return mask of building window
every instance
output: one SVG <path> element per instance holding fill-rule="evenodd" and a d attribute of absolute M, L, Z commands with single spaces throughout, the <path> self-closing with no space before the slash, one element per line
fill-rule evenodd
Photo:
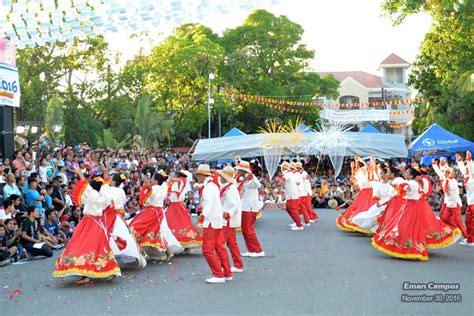
<path fill-rule="evenodd" d="M 344 104 L 348 104 L 359 103 L 359 97 L 353 96 L 341 96 L 340 99 L 339 103 Z"/>
<path fill-rule="evenodd" d="M 404 83 L 403 80 L 403 69 L 401 68 L 389 68 L 387 69 L 386 70 L 386 82 L 392 84 L 399 84 Z"/>

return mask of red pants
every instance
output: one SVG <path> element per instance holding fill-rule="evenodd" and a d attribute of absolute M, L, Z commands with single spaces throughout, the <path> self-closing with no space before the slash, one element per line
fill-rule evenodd
<path fill-rule="evenodd" d="M 304 196 L 305 202 L 305 203 L 310 219 L 315 220 L 317 220 L 319 217 L 315 211 L 314 211 L 312 203 L 312 197 L 313 196 L 309 195 L 305 197 Z"/>
<path fill-rule="evenodd" d="M 469 243 L 474 243 L 474 205 L 468 205 L 467 210 L 466 208 L 465 221 L 466 225 L 467 241 Z"/>
<path fill-rule="evenodd" d="M 306 204 L 306 197 L 300 197 L 299 200 L 300 207 L 299 208 L 299 213 L 300 215 L 303 214 L 304 221 L 307 225 L 308 224 L 310 219 Z"/>
<path fill-rule="evenodd" d="M 241 259 L 239 246 L 238 245 L 236 237 L 236 229 L 233 227 L 224 227 L 223 230 L 224 239 L 224 243 L 227 244 L 227 248 L 229 249 L 233 262 L 234 266 L 235 267 L 239 269 L 243 269 L 243 263 Z"/>
<path fill-rule="evenodd" d="M 462 208 L 458 206 L 454 208 L 446 207 L 442 215 L 441 220 L 448 225 L 453 228 L 459 228 L 461 231 L 464 237 L 467 238 L 467 234 L 466 229 L 462 221 L 461 209 Z"/>
<path fill-rule="evenodd" d="M 299 215 L 300 202 L 299 199 L 294 199 L 292 200 L 287 200 L 286 203 L 286 210 L 297 226 L 298 227 L 302 227 L 301 219 Z"/>
<path fill-rule="evenodd" d="M 439 212 L 439 218 L 442 219 L 443 219 L 444 215 L 445 216 L 444 214 L 446 210 L 446 204 L 443 202 Z"/>
<path fill-rule="evenodd" d="M 229 259 L 224 244 L 223 229 L 215 229 L 210 226 L 207 228 L 203 228 L 203 237 L 202 252 L 211 270 L 214 277 L 222 278 L 223 277 L 231 277 L 232 275 Z"/>
<path fill-rule="evenodd" d="M 242 211 L 242 219 L 241 226 L 242 232 L 246 245 L 248 252 L 259 253 L 263 251 L 259 243 L 255 232 L 254 225 L 258 212 L 252 212 Z"/>

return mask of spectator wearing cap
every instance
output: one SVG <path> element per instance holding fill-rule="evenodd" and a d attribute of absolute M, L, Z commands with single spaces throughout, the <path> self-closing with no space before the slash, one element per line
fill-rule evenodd
<path fill-rule="evenodd" d="M 8 199 L 9 196 L 13 194 L 15 194 L 19 196 L 21 196 L 21 193 L 15 182 L 15 178 L 13 174 L 9 173 L 6 177 L 6 183 L 4 187 L 3 188 L 3 197 L 4 199 Z"/>

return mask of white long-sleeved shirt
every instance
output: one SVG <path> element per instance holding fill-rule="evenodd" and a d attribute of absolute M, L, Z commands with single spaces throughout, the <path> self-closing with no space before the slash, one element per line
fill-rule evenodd
<path fill-rule="evenodd" d="M 438 164 L 433 164 L 432 166 L 437 175 L 439 176 L 441 185 L 444 192 L 444 202 L 448 208 L 454 208 L 458 206 L 462 206 L 462 202 L 459 193 L 459 188 L 456 180 L 447 178 L 445 174 L 439 168 Z M 445 189 L 448 188 L 448 190 Z"/>
<path fill-rule="evenodd" d="M 161 185 L 154 185 L 151 187 L 152 191 L 151 195 L 148 197 L 144 203 L 144 206 L 163 207 L 165 198 L 167 197 L 168 190 L 168 186 L 166 182 L 165 182 Z"/>
<path fill-rule="evenodd" d="M 396 191 L 392 185 L 388 182 L 386 183 L 382 182 L 378 182 L 380 183 L 374 188 L 373 195 L 373 197 L 378 197 L 379 199 L 378 203 L 381 205 L 385 204 L 387 202 L 396 195 Z"/>
<path fill-rule="evenodd" d="M 363 167 L 359 169 L 354 177 L 360 190 L 361 190 L 372 187 L 371 186 L 369 180 L 368 182 L 368 177 L 366 169 L 366 167 Z"/>
<path fill-rule="evenodd" d="M 473 170 L 471 166 L 472 161 L 467 161 L 457 160 L 457 162 L 459 169 L 463 175 L 464 177 L 464 185 L 466 190 L 467 202 L 468 205 L 474 205 L 474 179 Z"/>
<path fill-rule="evenodd" d="M 225 191 L 222 197 L 222 206 L 223 212 L 229 213 L 230 217 L 230 222 L 229 227 L 240 227 L 241 225 L 242 209 L 242 205 L 239 193 L 237 188 L 235 184 L 232 184 L 229 186 L 226 185 L 221 189 Z M 225 221 L 224 225 L 227 225 L 229 221 Z"/>
<path fill-rule="evenodd" d="M 408 200 L 418 200 L 422 197 L 421 196 L 419 191 L 420 187 L 418 182 L 414 180 L 407 180 L 409 181 L 404 182 L 408 184 L 408 186 L 406 186 L 406 194 L 404 198 Z"/>
<path fill-rule="evenodd" d="M 100 194 L 105 196 L 113 201 L 115 210 L 124 210 L 127 199 L 125 193 L 123 189 L 119 187 L 113 187 L 108 184 L 103 184 L 100 190 Z"/>
<path fill-rule="evenodd" d="M 263 204 L 259 199 L 259 194 L 258 190 L 261 186 L 261 184 L 257 178 L 252 174 L 252 179 L 248 180 L 244 180 L 242 198 L 242 210 L 245 212 L 259 212 L 263 205 Z"/>
<path fill-rule="evenodd" d="M 296 179 L 293 173 L 289 171 L 285 173 L 284 173 L 282 177 L 284 179 L 284 183 L 285 199 L 288 200 L 292 200 L 299 199 L 299 194 L 297 186 Z"/>
<path fill-rule="evenodd" d="M 308 180 L 308 174 L 304 169 L 301 173 L 304 184 L 306 195 L 307 196 L 311 196 L 313 195 L 311 183 L 309 178 Z"/>
<path fill-rule="evenodd" d="M 299 171 L 295 171 L 294 174 L 294 176 L 296 180 L 298 195 L 299 197 L 303 197 L 307 195 L 305 188 L 305 186 L 302 175 Z"/>
<path fill-rule="evenodd" d="M 187 179 L 182 178 L 178 178 L 171 186 L 171 191 L 169 195 L 169 199 L 171 202 L 175 202 L 179 201 L 180 202 L 184 202 L 185 198 L 187 183 L 186 184 Z"/>
<path fill-rule="evenodd" d="M 202 215 L 204 216 L 203 227 L 208 229 L 211 225 L 215 229 L 222 229 L 224 221 L 223 216 L 223 211 L 220 196 L 220 192 L 218 186 L 213 182 L 211 178 L 207 178 L 204 183 L 204 187 L 202 191 L 201 201 L 202 211 Z"/>
<path fill-rule="evenodd" d="M 107 197 L 102 195 L 97 191 L 92 188 L 88 183 L 81 197 L 81 201 L 84 206 L 83 212 L 85 215 L 89 215 L 98 217 L 102 215 L 104 209 L 112 203 L 111 199 Z"/>

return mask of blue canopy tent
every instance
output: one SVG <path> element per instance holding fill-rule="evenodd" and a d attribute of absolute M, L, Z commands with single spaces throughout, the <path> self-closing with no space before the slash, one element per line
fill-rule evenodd
<path fill-rule="evenodd" d="M 430 156 L 434 154 L 445 156 L 449 156 L 449 154 L 460 153 L 468 150 L 473 151 L 474 149 L 474 143 L 450 132 L 437 124 L 433 124 L 424 132 L 413 141 L 409 146 L 409 155 L 412 156 L 420 152 L 424 156 Z M 431 164 L 431 159 L 423 159 L 424 164 L 428 165 Z"/>
<path fill-rule="evenodd" d="M 367 124 L 367 125 L 363 127 L 360 131 L 360 132 L 369 133 L 380 133 L 380 131 L 371 124 Z"/>
<path fill-rule="evenodd" d="M 304 124 L 303 123 L 299 125 L 300 129 L 305 129 L 304 133 L 314 133 L 315 131 L 311 128 L 310 128 Z"/>
<path fill-rule="evenodd" d="M 221 137 L 227 137 L 240 136 L 247 135 L 236 127 L 234 127 L 225 134 Z M 225 160 L 220 160 L 217 162 L 217 166 L 221 166 L 224 164 L 226 164 L 234 162 L 234 159 L 227 159 Z"/>
<path fill-rule="evenodd" d="M 225 134 L 222 136 L 224 137 L 237 136 L 246 135 L 246 134 L 237 128 L 235 127 L 234 127 Z"/>

